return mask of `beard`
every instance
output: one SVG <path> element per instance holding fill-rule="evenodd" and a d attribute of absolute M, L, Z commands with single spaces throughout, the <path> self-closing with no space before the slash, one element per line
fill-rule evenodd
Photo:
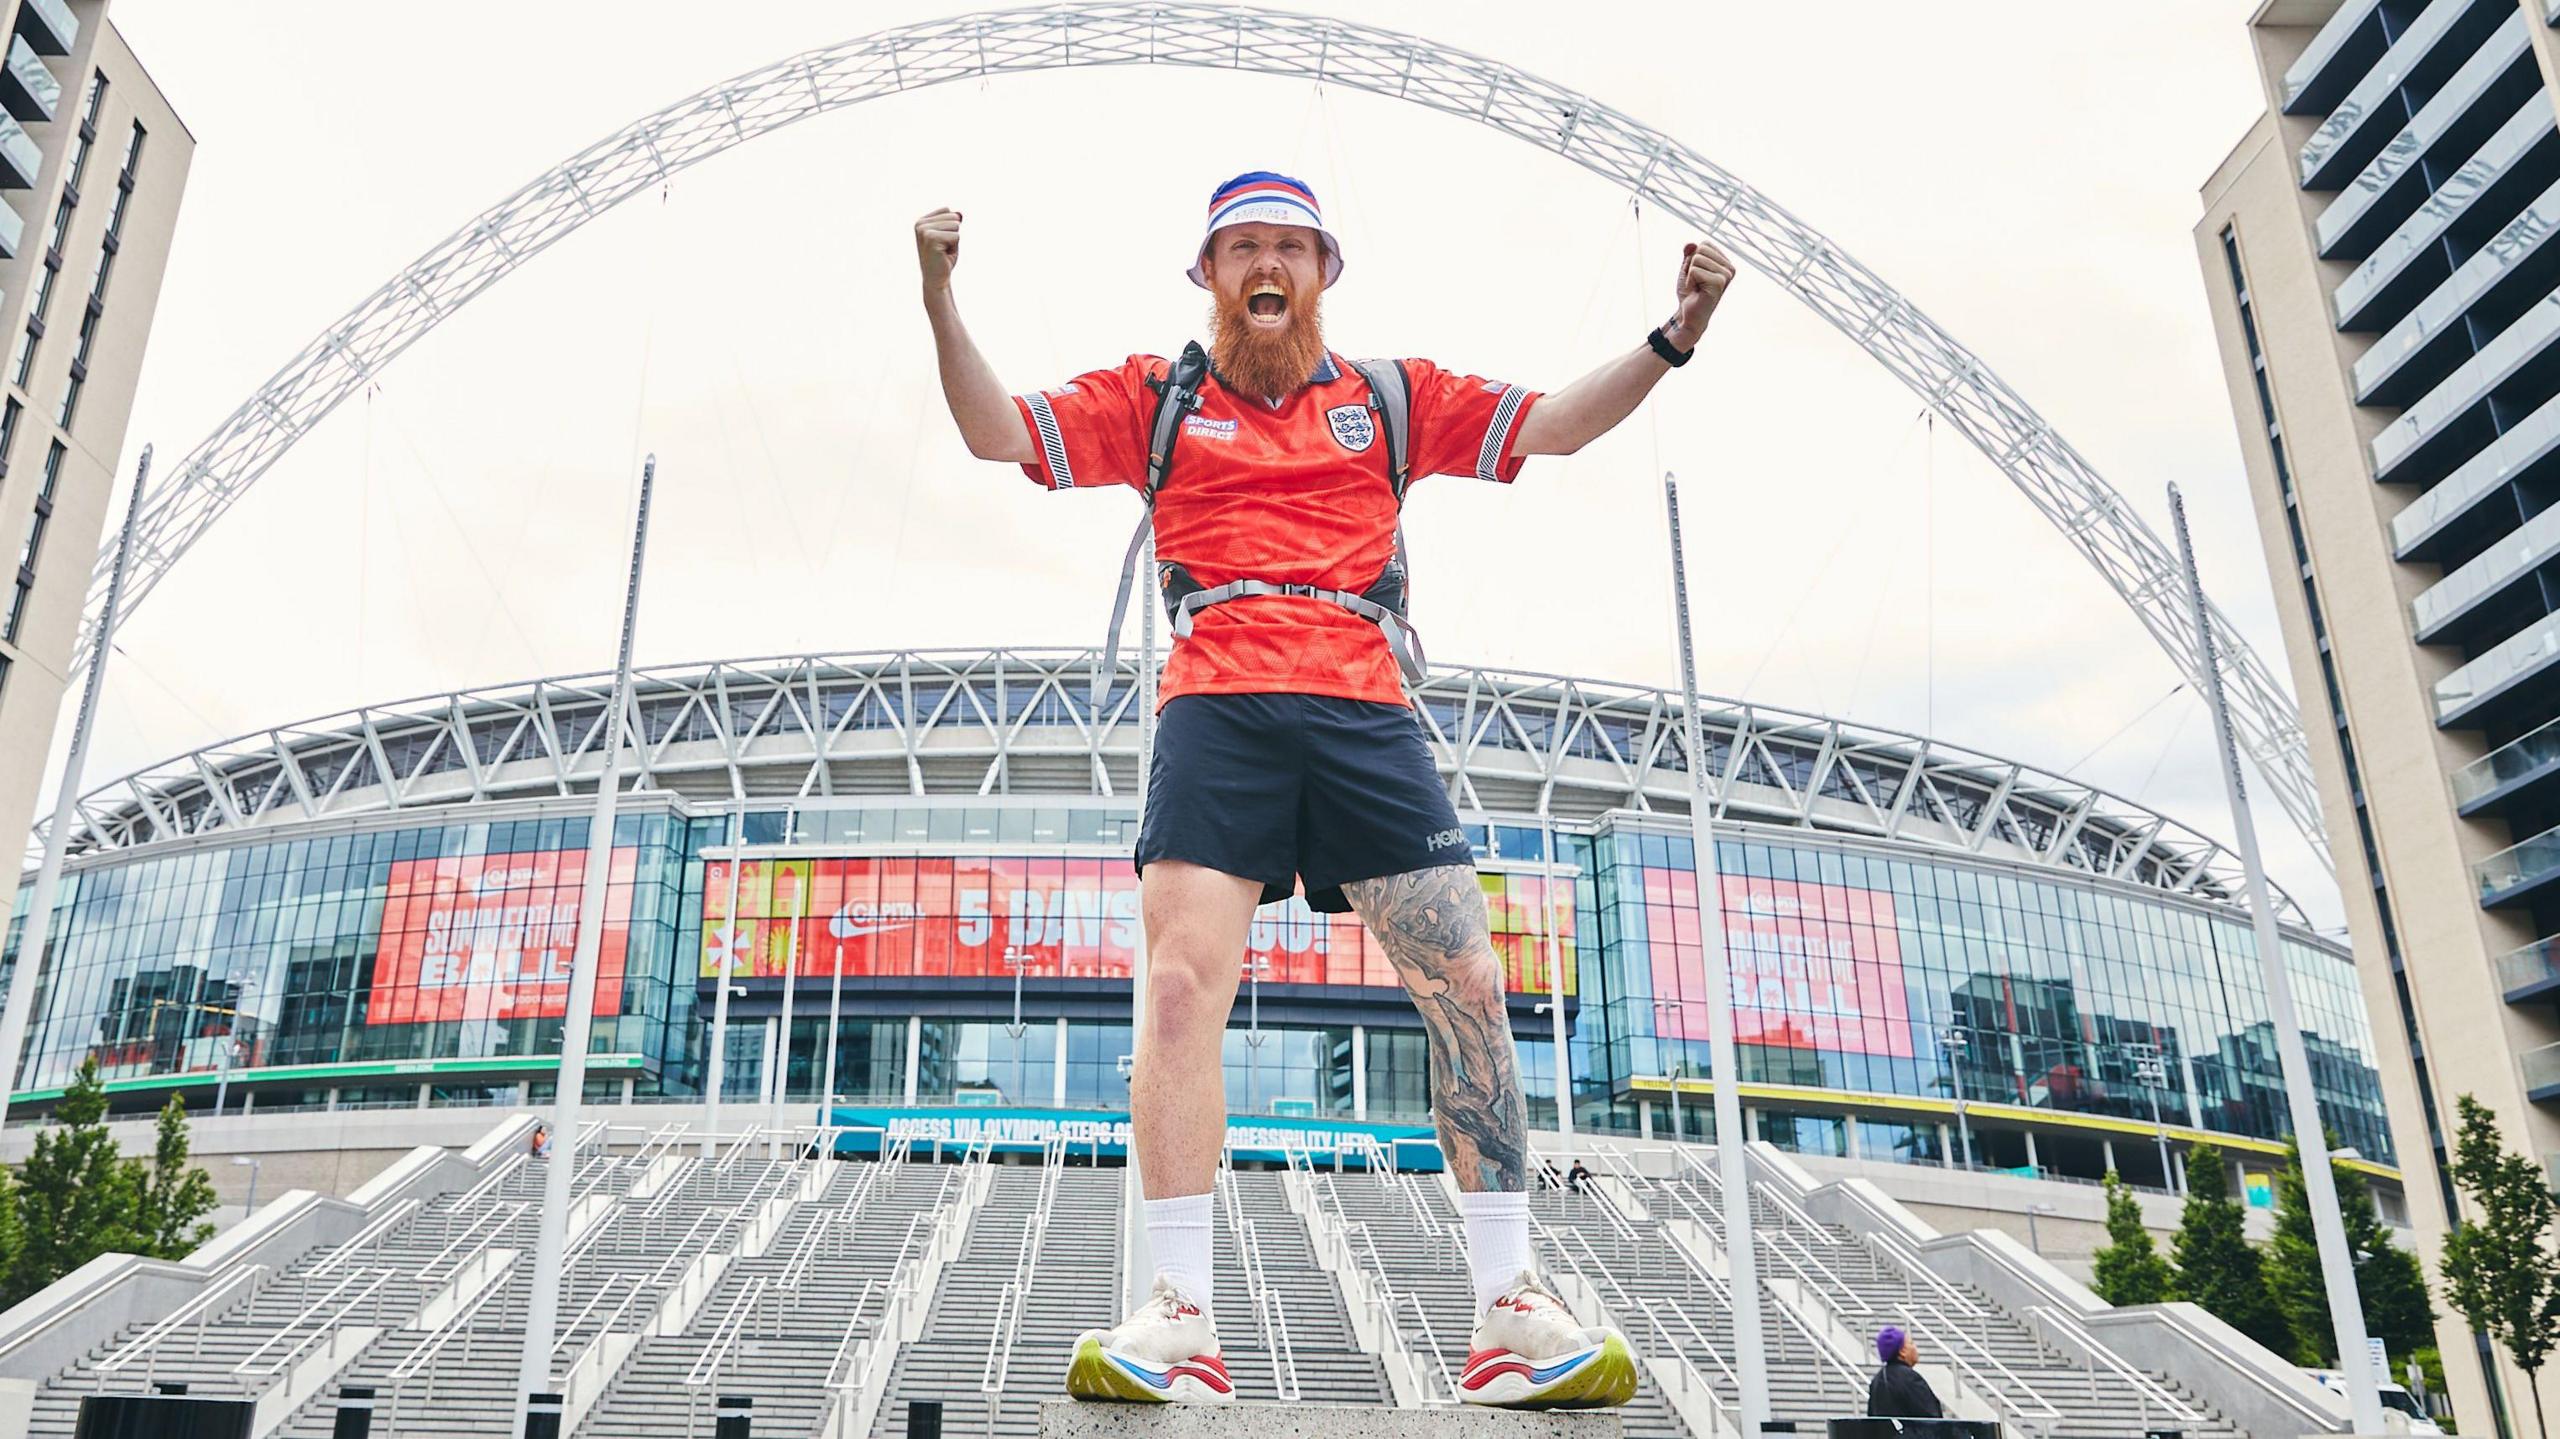
<path fill-rule="evenodd" d="M 1236 390 L 1275 401 L 1306 385 L 1326 356 L 1320 316 L 1320 290 L 1302 295 L 1291 289 L 1287 295 L 1286 323 L 1277 330 L 1263 331 L 1252 324 L 1243 295 L 1215 294 L 1211 314 L 1211 357 L 1220 381 Z"/>

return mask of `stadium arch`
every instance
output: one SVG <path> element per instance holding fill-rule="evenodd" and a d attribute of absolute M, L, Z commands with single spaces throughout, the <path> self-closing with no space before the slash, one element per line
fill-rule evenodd
<path fill-rule="evenodd" d="M 144 507 L 125 605 L 139 604 L 183 555 L 278 458 L 406 348 L 517 267 L 610 208 L 689 166 L 790 124 L 904 90 L 1000 74 L 1093 66 L 1159 65 L 1239 71 L 1355 88 L 1471 120 L 1578 164 L 1693 225 L 1839 329 L 1925 401 L 2001 471 L 2100 574 L 2185 676 L 2200 682 L 2206 652 L 2222 666 L 2239 739 L 2287 815 L 2325 863 L 2330 862 L 2298 711 L 2285 685 L 2216 606 L 2207 606 L 2216 641 L 2208 651 L 2187 616 L 2175 552 L 2056 430 L 1986 364 L 1836 243 L 1691 148 L 1603 103 L 1501 62 L 1361 22 L 1224 4 L 1063 3 L 994 10 L 900 26 L 786 58 L 713 85 L 619 128 L 503 198 L 430 248 L 308 343 L 186 455 Z M 113 555 L 102 555 L 94 572 L 78 656 L 91 646 Z"/>

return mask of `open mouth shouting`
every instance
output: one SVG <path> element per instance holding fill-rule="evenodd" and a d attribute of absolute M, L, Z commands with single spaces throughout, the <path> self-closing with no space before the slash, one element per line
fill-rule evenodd
<path fill-rule="evenodd" d="M 1257 282 L 1249 289 L 1246 299 L 1246 316 L 1256 328 L 1277 328 L 1286 324 L 1289 306 L 1287 292 L 1275 282 L 1266 280 Z"/>

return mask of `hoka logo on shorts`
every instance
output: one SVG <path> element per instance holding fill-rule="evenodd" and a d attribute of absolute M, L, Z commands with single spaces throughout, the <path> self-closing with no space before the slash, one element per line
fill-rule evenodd
<path fill-rule="evenodd" d="M 1467 846 L 1467 840 L 1463 828 L 1453 827 L 1429 835 L 1425 838 L 1424 847 L 1430 851 Z"/>

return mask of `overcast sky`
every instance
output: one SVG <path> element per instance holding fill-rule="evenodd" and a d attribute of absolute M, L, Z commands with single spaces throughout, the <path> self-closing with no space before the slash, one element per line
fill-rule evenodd
<path fill-rule="evenodd" d="M 867 103 L 728 152 L 580 230 L 438 328 L 280 461 L 130 620 L 102 714 L 91 784 L 211 741 L 360 704 L 610 664 L 637 453 L 662 459 L 638 654 L 642 663 L 903 646 L 1096 643 L 1134 497 L 1048 493 L 966 456 L 940 403 L 915 289 L 910 220 L 941 203 L 968 215 L 959 284 L 964 315 L 1008 384 L 1029 389 L 1197 334 L 1204 303 L 1182 277 L 1208 187 L 1239 170 L 1276 167 L 1313 182 L 1349 259 L 1326 305 L 1330 341 L 1553 389 L 1631 342 L 1664 313 L 1683 227 L 1542 150 L 1393 100 L 1259 77 L 1112 69 L 969 82 Z M 1582 6 L 1472 1 L 1394 6 L 1394 24 L 1587 92 L 1685 141 L 1830 235 L 1988 361 L 2165 534 L 2164 481 L 2187 490 L 2210 590 L 2284 672 L 2191 238 L 2199 187 L 2259 108 L 2239 0 L 2168 0 L 2125 12 L 2030 2 L 1866 8 L 1848 39 L 1836 7 L 1725 3 Z M 1675 685 L 1657 476 L 1683 476 L 1705 690 L 1917 732 L 2069 773 L 2228 836 L 2203 707 L 2099 578 L 1980 455 L 1917 422 L 1921 402 L 1768 277 L 1744 271 L 1699 354 L 1641 415 L 1573 458 L 1534 460 L 1512 490 L 1435 478 L 1411 502 L 1419 618 L 1438 659 Z M 128 442 L 174 462 L 314 333 L 476 212 L 604 133 L 735 72 L 954 7 L 925 4 L 542 4 L 472 28 L 443 6 L 118 0 L 113 17 L 196 135 L 198 149 Z M 2273 871 L 2324 924 L 2339 913 L 2332 888 L 2277 811 L 2261 806 Z"/>

